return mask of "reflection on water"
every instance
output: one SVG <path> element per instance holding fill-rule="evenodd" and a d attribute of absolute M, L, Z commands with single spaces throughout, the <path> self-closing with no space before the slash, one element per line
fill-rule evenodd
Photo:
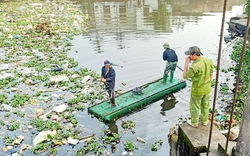
<path fill-rule="evenodd" d="M 108 124 L 108 128 L 110 131 L 110 132 L 114 133 L 119 134 L 118 131 L 118 127 L 116 123 L 115 122 L 111 122 L 109 123 Z M 111 151 L 112 153 L 116 153 L 117 149 L 116 147 L 116 143 L 112 142 L 114 143 L 111 143 Z"/>
<path fill-rule="evenodd" d="M 113 133 L 119 134 L 118 133 L 118 127 L 115 122 L 112 122 L 108 123 L 109 130 Z"/>
<path fill-rule="evenodd" d="M 166 95 L 163 99 L 164 100 L 162 104 L 161 105 L 162 108 L 160 113 L 164 116 L 166 115 L 166 111 L 173 109 L 178 102 L 173 94 L 168 94 L 170 95 Z"/>
<path fill-rule="evenodd" d="M 89 19 L 89 33 L 92 34 L 92 44 L 95 45 L 95 50 L 99 53 L 105 52 L 102 47 L 103 42 L 115 42 L 117 49 L 121 49 L 126 48 L 126 42 L 123 41 L 130 38 L 138 38 L 145 37 L 146 34 L 151 37 L 160 37 L 159 35 L 184 30 L 185 25 L 196 24 L 201 20 L 201 16 L 205 16 L 207 12 L 211 13 L 222 12 L 223 5 L 224 1 L 212 0 L 207 1 L 195 0 L 123 0 L 118 1 L 102 0 L 82 0 L 81 2 L 84 13 L 88 15 Z M 233 5 L 245 4 L 245 0 L 228 0 L 227 10 L 231 10 Z"/>

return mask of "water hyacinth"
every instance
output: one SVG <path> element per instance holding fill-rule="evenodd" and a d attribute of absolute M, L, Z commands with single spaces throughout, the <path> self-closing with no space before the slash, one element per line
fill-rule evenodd
<path fill-rule="evenodd" d="M 79 5 L 71 1 L 58 1 L 60 0 L 50 1 L 30 0 L 24 1 L 19 0 L 11 2 L 0 2 L 0 57 L 1 61 L 0 72 L 0 93 L 1 113 L 5 120 L 1 120 L 1 130 L 7 130 L 5 140 L 1 146 L 8 146 L 14 139 L 6 136 L 14 136 L 16 131 L 24 136 L 23 143 L 30 143 L 39 132 L 52 131 L 56 131 L 58 135 L 49 137 L 43 142 L 32 147 L 21 150 L 19 154 L 25 154 L 25 152 L 36 154 L 47 152 L 51 155 L 55 155 L 58 152 L 56 148 L 67 143 L 67 138 L 77 135 L 70 129 L 77 128 L 79 122 L 74 113 L 79 112 L 85 113 L 85 107 L 89 104 L 95 104 L 96 102 L 104 99 L 103 90 L 95 86 L 101 86 L 100 82 L 96 80 L 101 76 L 83 67 L 78 67 L 78 62 L 71 58 L 67 57 L 67 52 L 72 46 L 71 39 L 72 41 L 74 36 L 86 33 L 87 17 L 83 14 Z M 88 80 L 82 84 L 81 81 L 88 75 Z M 4 151 L 8 153 L 9 148 L 3 147 Z M 60 107 L 60 111 L 55 111 L 57 107 Z M 66 108 L 62 110 L 61 106 Z M 97 152 L 101 153 L 101 149 Z"/>

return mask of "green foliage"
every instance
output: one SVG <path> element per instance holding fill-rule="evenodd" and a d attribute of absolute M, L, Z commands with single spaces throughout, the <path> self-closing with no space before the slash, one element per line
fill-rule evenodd
<path fill-rule="evenodd" d="M 32 153 L 34 154 L 38 154 L 42 152 L 47 150 L 47 144 L 45 143 L 41 143 L 37 145 L 31 149 Z"/>
<path fill-rule="evenodd" d="M 220 88 L 220 92 L 223 94 L 228 94 L 229 88 L 228 86 L 221 86 Z"/>
<path fill-rule="evenodd" d="M 135 127 L 135 123 L 129 120 L 125 121 L 123 121 L 122 124 L 123 129 L 124 128 L 131 129 Z"/>
<path fill-rule="evenodd" d="M 57 153 L 57 149 L 55 148 L 51 148 L 49 152 L 49 153 L 53 155 Z"/>
<path fill-rule="evenodd" d="M 80 103 L 80 99 L 78 98 L 75 98 L 71 99 L 67 101 L 68 105 L 73 105 L 78 103 L 79 101 Z"/>
<path fill-rule="evenodd" d="M 4 143 L 7 144 L 11 144 L 14 140 L 16 138 L 11 138 L 7 135 L 5 135 L 3 139 Z"/>
<path fill-rule="evenodd" d="M 41 91 L 37 91 L 35 95 L 35 96 L 39 97 L 37 96 L 40 96 L 42 92 Z"/>
<path fill-rule="evenodd" d="M 242 115 L 245 103 L 246 95 L 250 78 L 248 75 L 249 75 L 250 71 L 249 62 L 250 64 L 250 44 L 246 44 L 246 49 L 244 53 L 244 58 L 242 64 L 242 68 L 240 76 L 240 85 L 239 89 L 237 93 L 236 104 L 235 113 L 237 121 L 238 120 L 240 120 Z M 239 63 L 241 56 L 242 51 L 243 43 L 244 42 L 240 41 L 233 47 L 233 51 L 231 55 L 230 54 L 231 59 L 235 61 L 237 63 L 234 69 L 234 71 L 237 77 L 238 71 Z M 249 0 L 248 0 L 248 4 L 249 4 Z"/>
<path fill-rule="evenodd" d="M 11 114 L 7 113 L 3 116 L 6 118 L 10 117 L 10 115 Z"/>
<path fill-rule="evenodd" d="M 22 94 L 24 95 L 19 94 L 15 94 L 11 99 L 10 101 L 13 108 L 14 107 L 19 107 L 24 106 L 24 103 L 28 101 L 30 97 L 28 94 Z"/>
<path fill-rule="evenodd" d="M 156 144 L 152 144 L 151 147 L 151 151 L 157 151 L 158 149 L 157 145 Z"/>
<path fill-rule="evenodd" d="M 67 121 L 73 124 L 73 126 L 76 126 L 78 122 L 77 121 L 77 120 L 73 114 L 71 115 L 67 115 L 65 118 Z"/>
<path fill-rule="evenodd" d="M 100 144 L 98 144 L 98 141 L 97 143 L 96 138 L 92 138 L 91 140 L 87 141 L 84 147 L 78 149 L 76 153 L 76 156 L 80 156 L 87 155 L 86 153 L 88 153 L 92 152 L 96 154 L 97 155 L 101 155 L 103 153 L 103 149 L 102 149 Z"/>
<path fill-rule="evenodd" d="M 0 126 L 4 126 L 5 124 L 5 122 L 4 121 L 0 119 Z"/>
<path fill-rule="evenodd" d="M 0 81 L 0 89 L 2 89 L 6 87 L 10 84 L 11 84 L 11 81 L 12 83 L 15 79 L 11 77 L 7 77 L 9 78 L 3 79 Z"/>
<path fill-rule="evenodd" d="M 80 104 L 78 104 L 75 108 L 79 111 L 83 111 L 85 108 L 86 107 Z"/>
<path fill-rule="evenodd" d="M 31 125 L 34 127 L 36 127 L 38 131 L 42 131 L 43 130 L 45 126 L 44 123 L 40 117 L 38 117 L 34 118 L 31 122 Z"/>
<path fill-rule="evenodd" d="M 134 129 L 135 127 L 135 123 L 129 120 L 125 121 L 122 121 L 122 127 L 125 129 L 129 129 L 133 132 L 131 133 L 135 133 Z"/>
<path fill-rule="evenodd" d="M 9 129 L 10 131 L 14 131 L 15 130 L 20 129 L 20 124 L 16 121 L 12 120 L 11 122 L 10 120 Z"/>
<path fill-rule="evenodd" d="M 115 133 L 112 133 L 112 132 L 108 130 L 104 130 L 104 136 L 102 137 L 102 141 L 105 143 L 109 144 L 113 142 L 116 143 L 118 143 L 120 141 L 120 137 L 119 134 Z"/>
<path fill-rule="evenodd" d="M 226 69 L 221 69 L 221 72 L 228 73 L 228 70 Z"/>
<path fill-rule="evenodd" d="M 211 87 L 215 86 L 215 82 L 216 83 L 214 79 L 211 81 Z"/>
<path fill-rule="evenodd" d="M 161 139 L 160 140 L 156 140 L 154 143 L 154 144 L 151 145 L 151 151 L 158 151 L 158 143 L 161 147 L 163 143 L 163 141 Z"/>
<path fill-rule="evenodd" d="M 246 13 L 250 13 L 250 0 L 247 0 L 247 2 L 245 10 Z"/>
<path fill-rule="evenodd" d="M 19 117 L 23 118 L 25 116 L 25 112 L 21 112 L 17 110 L 12 113 L 16 115 Z"/>
<path fill-rule="evenodd" d="M 125 147 L 124 145 L 125 150 L 130 152 L 133 151 L 134 151 L 135 147 L 131 141 L 129 140 L 125 142 Z"/>
<path fill-rule="evenodd" d="M 66 110 L 70 112 L 76 111 L 75 110 L 75 108 L 71 107 L 68 107 Z"/>
<path fill-rule="evenodd" d="M 63 100 L 64 98 L 64 96 L 59 96 L 57 99 L 57 101 Z"/>
<path fill-rule="evenodd" d="M 45 124 L 45 128 L 49 129 L 50 130 L 62 130 L 62 128 L 60 124 L 61 123 L 56 122 L 46 121 Z"/>

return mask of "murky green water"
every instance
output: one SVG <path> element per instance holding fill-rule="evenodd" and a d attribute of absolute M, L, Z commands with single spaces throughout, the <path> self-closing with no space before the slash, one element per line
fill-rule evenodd
<path fill-rule="evenodd" d="M 116 80 L 116 89 L 128 90 L 152 81 L 162 76 L 165 64 L 162 59 L 163 45 L 166 41 L 177 53 L 179 58 L 178 67 L 183 68 L 185 56 L 184 53 L 189 47 L 195 45 L 200 47 L 205 57 L 209 57 L 213 59 L 215 66 L 216 64 L 222 15 L 223 1 L 211 0 L 207 1 L 193 0 L 181 0 L 177 1 L 173 0 L 122 0 L 118 1 L 92 0 L 81 0 L 82 9 L 89 17 L 89 26 L 88 33 L 81 36 L 77 36 L 73 42 L 74 46 L 68 56 L 75 58 L 81 65 L 100 73 L 101 68 L 104 60 L 108 59 L 119 66 L 114 66 L 117 74 Z M 127 116 L 121 118 L 110 125 L 99 122 L 88 115 L 78 117 L 83 122 L 86 133 L 94 133 L 101 138 L 102 130 L 110 127 L 116 131 L 121 135 L 121 143 L 116 146 L 116 152 L 110 155 L 121 155 L 124 150 L 122 143 L 130 139 L 134 143 L 140 148 L 134 151 L 134 155 L 169 155 L 169 148 L 167 139 L 167 135 L 171 127 L 178 123 L 180 117 L 184 119 L 189 115 L 188 106 L 190 86 L 190 82 L 188 82 L 188 87 L 174 94 L 175 99 L 171 99 L 165 98 L 151 104 L 141 110 L 134 112 Z M 234 0 L 228 0 L 226 22 L 231 17 L 238 14 L 242 14 L 242 4 L 246 1 Z M 121 126 L 122 120 L 133 120 L 136 124 L 134 135 L 129 131 L 125 131 Z M 151 152 L 151 146 L 155 141 L 160 139 L 164 141 L 163 145 L 159 147 L 158 152 Z M 182 78 L 182 72 L 177 68 L 175 74 L 175 78 Z M 142 144 L 136 141 L 136 137 L 140 137 L 146 140 L 146 144 Z M 224 34 L 227 34 L 227 25 L 225 25 Z M 120 83 L 126 83 L 125 87 Z"/>

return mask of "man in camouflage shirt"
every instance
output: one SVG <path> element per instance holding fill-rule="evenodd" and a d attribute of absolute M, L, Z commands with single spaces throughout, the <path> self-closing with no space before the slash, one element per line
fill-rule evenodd
<path fill-rule="evenodd" d="M 163 46 L 165 50 L 163 53 L 163 60 L 166 61 L 166 64 L 163 76 L 162 82 L 165 83 L 169 75 L 170 72 L 170 82 L 173 82 L 174 73 L 177 65 L 178 59 L 178 57 L 173 49 L 171 49 L 169 44 L 167 43 L 166 42 Z"/>

